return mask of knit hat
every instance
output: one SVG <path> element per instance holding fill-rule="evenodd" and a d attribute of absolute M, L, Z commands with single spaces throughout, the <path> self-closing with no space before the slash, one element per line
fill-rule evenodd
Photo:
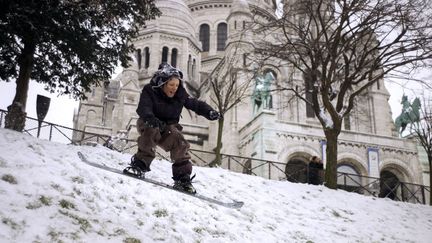
<path fill-rule="evenodd" d="M 183 73 L 178 69 L 173 67 L 169 64 L 165 62 L 159 65 L 158 69 L 154 74 L 150 82 L 150 83 L 154 88 L 158 88 L 164 85 L 169 79 L 173 77 L 177 77 L 181 81 L 183 77 Z"/>

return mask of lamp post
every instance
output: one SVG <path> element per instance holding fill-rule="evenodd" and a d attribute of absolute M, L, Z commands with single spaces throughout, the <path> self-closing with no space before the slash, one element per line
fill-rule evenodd
<path fill-rule="evenodd" d="M 37 137 L 39 138 L 40 133 L 41 125 L 48 111 L 50 103 L 50 98 L 45 96 L 39 95 L 37 95 L 36 107 L 38 122 L 38 128 Z"/>

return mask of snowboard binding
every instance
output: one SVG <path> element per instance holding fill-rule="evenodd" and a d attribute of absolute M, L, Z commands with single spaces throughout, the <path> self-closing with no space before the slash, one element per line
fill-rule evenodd
<path fill-rule="evenodd" d="M 145 178 L 145 173 L 151 170 L 145 165 L 145 163 L 140 160 L 137 159 L 133 156 L 131 159 L 131 161 L 130 166 L 126 167 L 123 171 L 123 173 L 129 175 L 139 178 Z"/>
<path fill-rule="evenodd" d="M 140 168 L 138 167 L 133 166 L 130 166 L 126 167 L 123 171 L 123 173 L 129 175 L 139 178 L 145 178 L 145 172 L 142 172 Z"/>
<path fill-rule="evenodd" d="M 192 182 L 192 181 L 195 177 L 195 175 L 190 178 L 189 175 L 186 175 L 180 178 L 172 178 L 174 179 L 174 183 L 173 188 L 177 190 L 192 194 L 196 194 L 196 189 L 193 187 Z"/>

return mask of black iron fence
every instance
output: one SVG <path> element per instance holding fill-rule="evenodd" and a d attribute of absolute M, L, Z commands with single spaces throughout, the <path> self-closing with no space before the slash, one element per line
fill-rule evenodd
<path fill-rule="evenodd" d="M 402 201 L 414 203 L 426 204 L 430 191 L 430 187 L 418 184 L 404 182 L 388 183 L 384 180 L 378 178 L 338 172 L 338 187 L 344 190 L 377 197 L 387 197 L 397 201 Z M 285 163 L 240 156 L 221 154 L 221 167 L 229 170 L 251 175 L 260 176 L 270 179 L 287 180 L 292 182 L 305 183 L 309 182 L 309 168 L 305 165 L 298 164 L 289 166 Z M 39 138 L 69 144 L 83 145 L 84 144 L 102 144 L 112 149 L 122 152 L 134 152 L 136 149 L 136 141 L 124 138 L 116 139 L 121 142 L 116 144 L 112 136 L 96 134 L 66 127 L 48 122 L 42 122 Z M 191 149 L 192 160 L 195 165 L 202 166 L 208 166 L 214 160 L 215 156 L 213 152 Z M 38 120 L 27 116 L 25 128 L 23 132 L 36 137 L 38 129 Z M 0 127 L 4 127 L 4 121 L 7 111 L 0 109 Z M 159 152 L 158 155 L 163 158 L 168 160 L 167 155 Z M 321 182 L 323 177 L 323 171 L 320 172 Z"/>
<path fill-rule="evenodd" d="M 351 192 L 355 192 L 361 194 L 384 198 L 385 197 L 398 201 L 404 201 L 414 203 L 426 204 L 430 193 L 430 187 L 422 185 L 399 181 L 394 183 L 389 183 L 379 178 L 339 172 L 337 174 L 338 188 Z M 289 166 L 285 163 L 232 155 L 222 154 L 221 165 L 224 168 L 242 173 L 260 176 L 270 179 L 286 180 L 299 183 L 308 183 L 311 178 L 309 178 L 311 169 L 306 165 L 293 165 Z M 191 152 L 193 161 L 197 164 L 207 166 L 214 156 L 214 153 L 206 151 L 192 149 Z M 324 176 L 324 170 L 316 172 L 322 183 Z"/>
<path fill-rule="evenodd" d="M 44 121 L 41 124 L 39 137 L 38 134 L 38 119 L 30 117 L 26 117 L 26 123 L 24 128 L 23 133 L 42 139 L 64 143 L 69 144 L 89 144 L 94 143 L 103 144 L 108 142 L 111 137 L 107 135 L 102 135 L 94 133 L 79 130 L 56 124 Z M 5 118 L 7 111 L 0 109 L 0 127 L 4 127 L 5 122 Z"/>

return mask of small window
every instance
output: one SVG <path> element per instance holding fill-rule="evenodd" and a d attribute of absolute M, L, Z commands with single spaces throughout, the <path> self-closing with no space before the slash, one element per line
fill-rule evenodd
<path fill-rule="evenodd" d="M 203 52 L 207 52 L 209 51 L 210 43 L 210 29 L 209 25 L 205 24 L 203 24 L 200 26 L 199 39 L 202 43 L 202 50 Z"/>
<path fill-rule="evenodd" d="M 145 61 L 145 66 L 144 66 L 146 69 L 149 68 L 150 55 L 149 51 L 149 47 L 147 47 L 144 49 Z"/>
<path fill-rule="evenodd" d="M 309 118 L 313 118 L 315 117 L 315 113 L 313 107 L 310 103 L 312 102 L 313 96 L 312 92 L 313 84 L 312 80 L 311 75 L 305 75 L 305 97 L 308 102 L 306 104 L 306 117 Z"/>
<path fill-rule="evenodd" d="M 196 66 L 196 59 L 193 59 L 192 70 L 191 76 L 193 80 L 194 78 L 195 80 Z"/>
<path fill-rule="evenodd" d="M 227 37 L 227 24 L 225 23 L 220 23 L 217 28 L 217 51 L 221 51 L 225 50 L 225 48 Z"/>
<path fill-rule="evenodd" d="M 192 69 L 191 71 L 192 67 L 192 58 L 190 54 L 188 58 L 187 67 L 188 77 L 190 78 L 193 76 L 191 75 Z"/>
<path fill-rule="evenodd" d="M 162 52 L 162 62 L 168 62 L 168 47 L 163 47 Z"/>
<path fill-rule="evenodd" d="M 138 49 L 136 53 L 136 58 L 138 66 L 139 71 L 141 68 L 142 60 L 141 49 Z"/>
<path fill-rule="evenodd" d="M 175 48 L 172 49 L 171 58 L 171 64 L 173 67 L 177 67 L 177 58 L 178 50 Z"/>
<path fill-rule="evenodd" d="M 347 114 L 344 118 L 344 129 L 347 130 L 351 130 L 350 114 Z"/>

